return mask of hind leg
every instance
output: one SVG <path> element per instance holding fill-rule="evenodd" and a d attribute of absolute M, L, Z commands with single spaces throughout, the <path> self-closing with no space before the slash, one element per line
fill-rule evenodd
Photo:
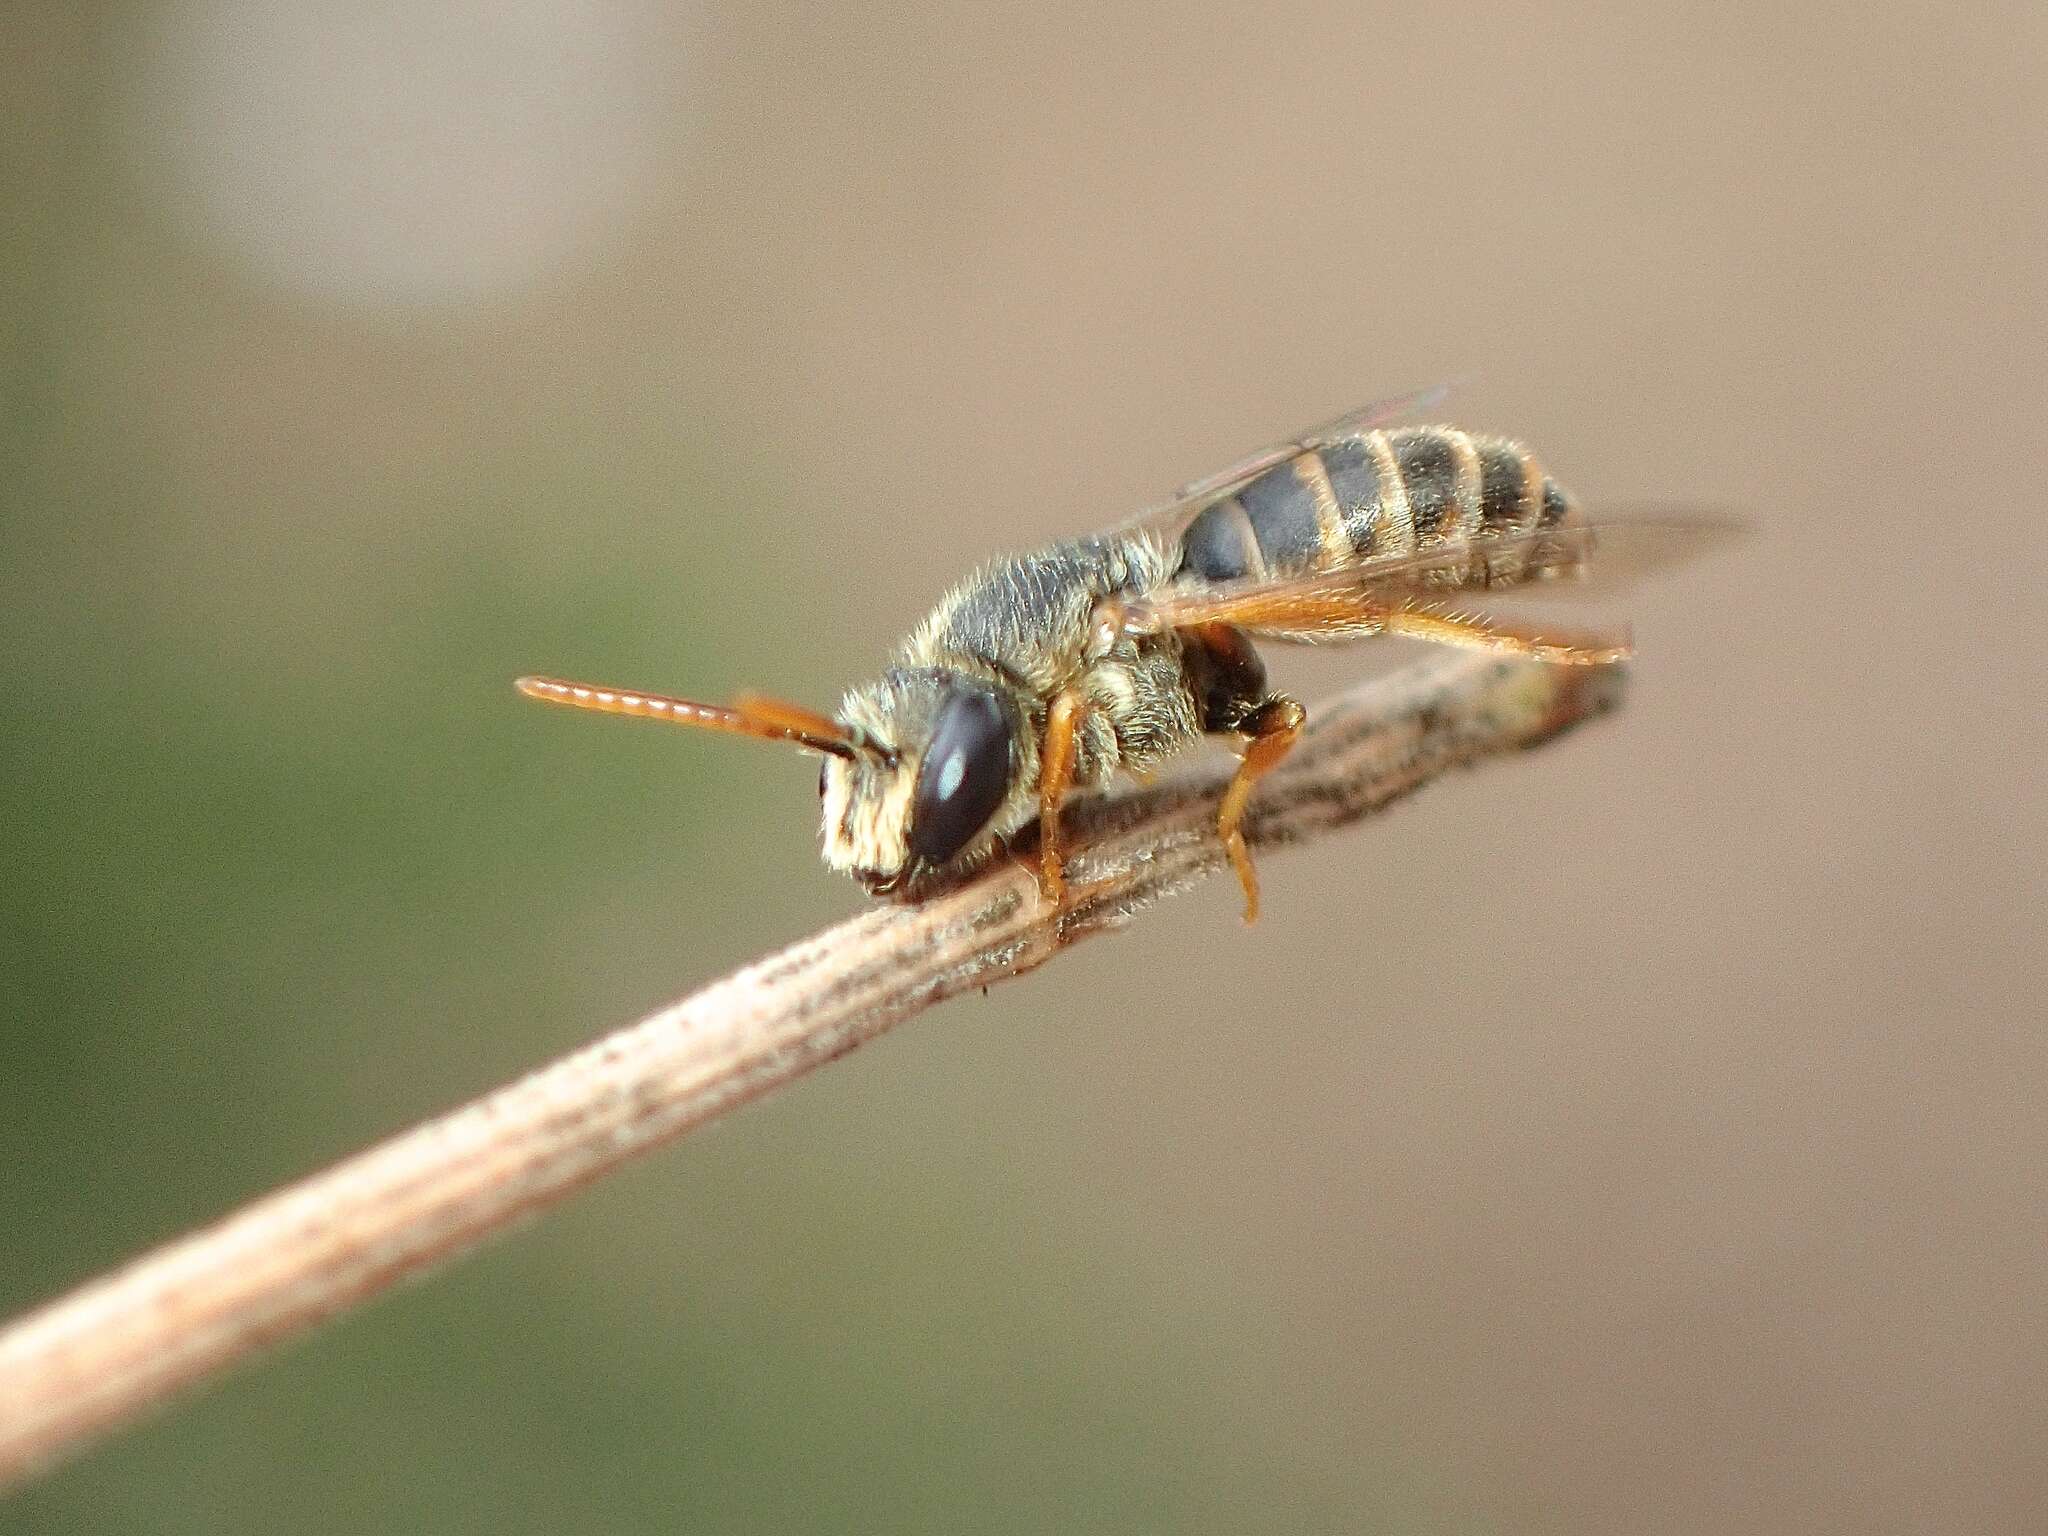
<path fill-rule="evenodd" d="M 1302 707 L 1290 698 L 1270 692 L 1265 667 L 1246 634 L 1230 625 L 1208 624 L 1184 628 L 1185 661 L 1203 732 L 1248 738 L 1238 772 L 1229 785 L 1219 811 L 1218 833 L 1246 897 L 1246 922 L 1257 920 L 1259 883 L 1239 826 L 1256 781 L 1278 763 L 1293 746 L 1305 717 Z"/>
<path fill-rule="evenodd" d="M 1295 745 L 1306 719 L 1304 708 L 1290 697 L 1275 694 L 1253 709 L 1238 728 L 1250 737 L 1238 770 L 1227 789 L 1219 809 L 1218 830 L 1227 856 L 1239 880 L 1245 896 L 1245 922 L 1256 922 L 1259 909 L 1259 887 L 1256 873 L 1242 834 L 1241 822 L 1250 797 L 1259 779 L 1277 765 Z"/>

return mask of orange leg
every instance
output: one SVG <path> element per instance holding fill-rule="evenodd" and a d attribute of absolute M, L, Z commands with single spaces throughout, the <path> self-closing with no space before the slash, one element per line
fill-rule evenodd
<path fill-rule="evenodd" d="M 1632 651 L 1627 631 L 1587 632 L 1533 627 L 1511 623 L 1490 615 L 1458 612 L 1432 604 L 1413 603 L 1386 611 L 1384 622 L 1387 632 L 1460 647 L 1527 656 L 1560 665 L 1602 665 L 1627 660 Z"/>
<path fill-rule="evenodd" d="M 1246 895 L 1245 922 L 1256 922 L 1259 909 L 1259 884 L 1240 826 L 1250 796 L 1258 780 L 1280 762 L 1296 743 L 1306 718 L 1302 705 L 1290 698 L 1277 694 L 1259 706 L 1244 722 L 1243 730 L 1250 736 L 1242 761 L 1223 798 L 1219 812 L 1218 831 L 1231 864 Z"/>
<path fill-rule="evenodd" d="M 1045 899 L 1056 907 L 1064 901 L 1065 886 L 1059 827 L 1059 809 L 1073 780 L 1077 729 L 1085 708 L 1080 692 L 1068 689 L 1055 697 L 1049 709 L 1045 734 L 1041 748 L 1040 817 L 1040 888 Z"/>

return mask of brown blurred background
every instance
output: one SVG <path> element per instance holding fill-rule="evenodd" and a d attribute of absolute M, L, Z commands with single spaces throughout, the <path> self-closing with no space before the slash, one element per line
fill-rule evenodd
<path fill-rule="evenodd" d="M 1247 932 L 1222 881 L 1017 986 L 961 1001 L 607 1184 L 503 1244 L 174 1409 L 0 1508 L 7 1531 L 1995 1531 L 2048 1524 L 2042 705 L 2047 26 L 2038 7 L 1084 6 L 988 9 L 193 2 L 99 10 L 17 2 L 0 25 L 0 677 L 0 1312 L 13 1312 L 249 1196 L 469 1095 L 858 905 L 813 859 L 812 768 L 794 755 L 538 710 L 507 685 L 535 668 L 714 695 L 749 684 L 829 706 L 977 558 L 1108 521 L 1257 444 L 1364 399 L 1456 377 L 1461 423 L 1526 437 L 1589 502 L 1690 501 L 1743 510 L 1763 536 L 1645 596 L 1629 708 L 1547 750 L 1441 784 L 1365 829 L 1266 863 L 1266 921 Z M 1310 699 L 1371 659 L 1278 657 Z"/>

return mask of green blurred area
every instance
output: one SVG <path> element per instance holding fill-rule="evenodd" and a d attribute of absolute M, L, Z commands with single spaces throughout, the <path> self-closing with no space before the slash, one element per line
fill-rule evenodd
<path fill-rule="evenodd" d="M 806 868 L 811 768 L 557 717 L 512 695 L 518 672 L 609 668 L 668 683 L 791 672 L 816 692 L 847 675 L 789 622 L 858 595 L 782 586 L 764 608 L 753 539 L 799 540 L 809 515 L 772 476 L 733 483 L 759 450 L 680 441 L 585 395 L 534 413 L 516 442 L 447 431 L 443 473 L 384 473 L 375 445 L 330 439 L 331 458 L 239 472 L 232 433 L 197 461 L 157 403 L 205 433 L 222 335 L 251 350 L 348 349 L 354 321 L 224 275 L 159 220 L 120 150 L 100 74 L 121 34 L 51 26 L 41 59 L 61 79 L 8 178 L 4 327 L 0 595 L 7 686 L 0 690 L 0 1006 L 7 1064 L 0 1085 L 0 1314 L 12 1314 L 254 1194 L 478 1091 L 852 903 Z M 18 1532 L 900 1530 L 1005 1530 L 1242 1529 L 1276 1510 L 1354 1507 L 1359 1489 L 1254 1449 L 1276 1426 L 1236 1399 L 1228 1328 L 1200 1304 L 1162 1309 L 1112 1229 L 1031 1188 L 1004 1194 L 916 1135 L 880 1142 L 864 1098 L 910 1110 L 922 1095 L 862 1061 L 838 1068 L 839 1093 L 800 1092 L 590 1193 L 544 1222 L 116 1438 L 0 1508 L 0 1529 Z"/>
<path fill-rule="evenodd" d="M 391 587 L 348 577 L 363 623 L 312 633 L 292 623 L 289 595 L 265 591 L 253 624 L 226 574 L 180 623 L 103 593 L 119 540 L 81 541 L 49 501 L 10 521 L 8 610 L 40 621 L 10 637 L 5 818 L 15 861 L 5 892 L 7 1054 L 0 1312 L 11 1312 L 361 1141 L 510 1076 L 584 1033 L 592 989 L 560 970 L 550 930 L 564 912 L 610 912 L 620 925 L 590 956 L 620 970 L 601 996 L 645 1000 L 739 958 L 731 912 L 766 883 L 730 867 L 735 846 L 789 843 L 785 802 L 808 808 L 807 770 L 764 773 L 639 733 L 606 742 L 512 698 L 506 680 L 537 656 L 663 654 L 680 675 L 723 675 L 722 620 L 672 626 L 660 582 L 628 569 L 584 587 L 496 554 Z M 1245 1451 L 1216 1318 L 1161 1316 L 1105 1232 L 1027 1190 L 991 1211 L 987 1186 L 908 1143 L 876 1148 L 857 1106 L 813 1097 L 694 1142 L 666 1166 L 613 1180 L 539 1226 L 123 1437 L 19 1498 L 8 1514 L 32 1531 L 739 1529 L 957 1529 L 965 1506 L 985 1529 L 1185 1527 L 1330 1497 Z M 44 430 L 25 439 L 32 462 L 107 461 L 113 445 Z M 674 934 L 673 947 L 633 954 L 627 931 Z M 525 476 L 477 496 L 533 495 Z M 648 826 L 648 806 L 693 807 Z M 602 481 L 550 493 L 604 497 Z"/>

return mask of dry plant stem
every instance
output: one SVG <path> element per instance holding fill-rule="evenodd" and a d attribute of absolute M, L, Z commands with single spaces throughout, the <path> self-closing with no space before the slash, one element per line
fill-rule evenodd
<path fill-rule="evenodd" d="M 48 1466 L 164 1399 L 440 1263 L 634 1157 L 865 1042 L 943 997 L 1024 973 L 1075 940 L 1118 927 L 1148 903 L 1218 868 L 1224 857 L 1213 827 L 1229 769 L 1222 764 L 1147 790 L 1073 803 L 1066 818 L 1069 906 L 1052 921 L 1021 858 L 962 889 L 914 907 L 877 907 L 750 966 L 524 1078 L 287 1188 L 45 1306 L 0 1332 L 0 1489 Z M 1315 708 L 1298 748 L 1263 785 L 1243 828 L 1255 848 L 1299 839 L 1358 817 L 1458 763 L 1537 742 L 1619 701 L 1626 678 L 1620 668 L 1559 668 L 1525 660 L 1447 653 Z"/>

